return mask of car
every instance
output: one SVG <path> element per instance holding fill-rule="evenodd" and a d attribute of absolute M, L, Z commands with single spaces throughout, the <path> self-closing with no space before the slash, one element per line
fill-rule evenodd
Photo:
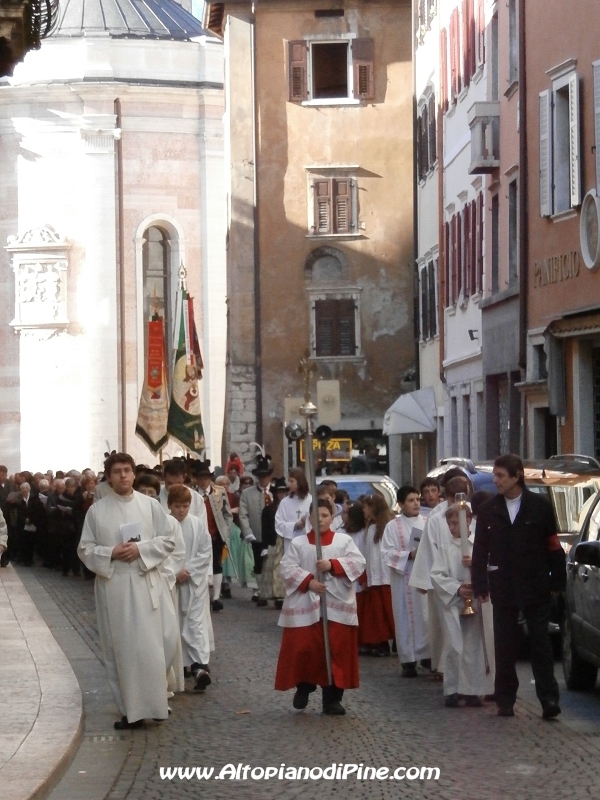
<path fill-rule="evenodd" d="M 565 605 L 561 620 L 562 646 L 562 666 L 566 684 L 569 689 L 577 691 L 586 691 L 594 688 L 600 663 L 600 492 L 597 492 L 588 504 L 578 537 L 567 557 L 567 582 L 565 596 Z"/>
<path fill-rule="evenodd" d="M 372 474 L 358 474 L 356 475 L 343 475 L 321 476 L 317 476 L 317 485 L 326 480 L 334 480 L 339 488 L 347 492 L 351 500 L 355 500 L 364 495 L 371 495 L 377 493 L 382 495 L 391 510 L 398 511 L 397 496 L 398 485 L 388 475 Z"/>
<path fill-rule="evenodd" d="M 493 462 L 483 462 L 476 464 L 470 459 L 461 457 L 449 457 L 440 460 L 437 466 L 427 473 L 427 477 L 433 477 L 440 481 L 449 469 L 459 468 L 467 475 L 474 487 L 475 491 L 483 490 L 496 492 L 492 474 L 493 468 Z"/>

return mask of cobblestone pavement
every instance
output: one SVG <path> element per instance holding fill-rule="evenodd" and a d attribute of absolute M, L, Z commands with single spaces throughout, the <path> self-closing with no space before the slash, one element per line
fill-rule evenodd
<path fill-rule="evenodd" d="M 396 798 L 448 800 L 522 800 L 574 800 L 597 796 L 600 786 L 598 774 L 600 722 L 580 729 L 561 721 L 543 722 L 526 686 L 526 702 L 518 701 L 515 718 L 498 718 L 492 705 L 479 709 L 444 709 L 441 686 L 424 675 L 414 680 L 400 679 L 398 658 L 361 659 L 361 689 L 345 693 L 346 718 L 321 717 L 318 696 L 312 695 L 308 710 L 300 714 L 291 708 L 292 693 L 277 693 L 272 689 L 280 635 L 275 609 L 256 609 L 247 590 L 234 588 L 234 600 L 225 601 L 225 610 L 213 618 L 217 649 L 211 662 L 213 683 L 203 696 L 188 691 L 172 699 L 172 719 L 161 725 L 149 723 L 144 730 L 132 732 L 128 757 L 106 800 L 174 800 L 189 798 L 261 800 L 265 798 L 334 798 L 351 791 L 353 798 Z M 439 780 L 348 780 L 187 780 L 160 780 L 159 767 L 215 767 L 215 772 L 226 765 L 329 767 L 335 762 L 380 767 L 439 767 Z M 93 584 L 36 568 L 32 572 L 89 646 L 100 658 L 94 609 Z M 600 712 L 600 694 L 598 690 L 587 698 Z"/>

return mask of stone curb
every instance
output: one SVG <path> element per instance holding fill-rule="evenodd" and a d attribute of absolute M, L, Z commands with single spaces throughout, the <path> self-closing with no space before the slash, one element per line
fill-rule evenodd
<path fill-rule="evenodd" d="M 83 708 L 80 687 L 69 663 L 13 568 L 0 569 L 0 781 L 2 800 L 42 800 L 59 781 L 76 753 L 83 734 Z"/>

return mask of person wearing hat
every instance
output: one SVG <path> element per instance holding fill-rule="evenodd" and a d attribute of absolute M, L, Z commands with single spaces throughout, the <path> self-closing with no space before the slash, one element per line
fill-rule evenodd
<path fill-rule="evenodd" d="M 214 475 L 210 467 L 210 460 L 195 462 L 192 467 L 193 474 L 197 482 L 198 492 L 205 505 L 208 529 L 212 542 L 213 566 L 213 594 L 212 607 L 213 611 L 223 611 L 223 604 L 221 600 L 221 591 L 223 575 L 222 560 L 224 547 L 229 541 L 233 517 L 225 488 L 214 484 Z"/>
<path fill-rule="evenodd" d="M 273 497 L 270 487 L 273 468 L 269 455 L 260 455 L 257 461 L 257 465 L 252 473 L 257 479 L 257 484 L 244 490 L 241 495 L 239 513 L 241 530 L 243 539 L 251 543 L 254 559 L 254 572 L 258 582 L 262 569 L 263 548 L 262 537 L 262 510 L 273 503 Z M 259 592 L 258 587 L 253 594 L 252 601 L 259 603 Z"/>
<path fill-rule="evenodd" d="M 285 590 L 279 572 L 279 566 L 283 553 L 283 539 L 277 535 L 275 524 L 275 517 L 279 504 L 283 498 L 287 496 L 289 489 L 285 477 L 275 478 L 271 486 L 271 491 L 274 499 L 273 503 L 264 507 L 262 512 L 261 523 L 263 553 L 267 550 L 263 558 L 261 581 L 260 580 L 258 606 L 266 606 L 269 599 L 274 599 L 275 607 L 281 610 L 285 596 Z"/>

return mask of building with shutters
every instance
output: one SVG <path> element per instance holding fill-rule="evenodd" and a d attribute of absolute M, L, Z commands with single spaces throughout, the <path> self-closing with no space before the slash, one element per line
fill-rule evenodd
<path fill-rule="evenodd" d="M 228 145 L 228 383 L 225 443 L 246 458 L 256 440 L 264 444 L 281 470 L 285 446 L 284 423 L 304 391 L 296 366 L 307 348 L 317 363 L 319 378 L 339 386 L 341 420 L 332 426 L 336 434 L 359 442 L 383 443 L 381 435 L 384 412 L 402 392 L 413 390 L 415 372 L 413 258 L 413 141 L 410 1 L 267 0 L 256 2 L 206 3 L 205 26 L 225 39 L 226 126 Z"/>
<path fill-rule="evenodd" d="M 556 0 L 532 0 L 525 5 L 525 28 L 527 63 L 528 218 L 527 303 L 527 376 L 520 390 L 524 393 L 527 454 L 538 458 L 555 452 L 600 455 L 600 219 L 598 195 L 600 191 L 600 45 L 593 25 L 588 24 L 598 9 L 593 0 L 574 0 L 567 5 Z"/>
<path fill-rule="evenodd" d="M 223 48 L 221 40 L 204 30 L 199 21 L 173 0 L 61 0 L 61 18 L 52 36 L 15 68 L 13 77 L 0 82 L 0 297 L 0 453 L 10 469 L 101 468 L 105 449 L 129 450 L 139 462 L 155 463 L 155 458 L 134 434 L 145 368 L 146 322 L 156 308 L 165 321 L 165 348 L 171 348 L 179 267 L 185 264 L 205 364 L 201 396 L 208 454 L 215 464 L 220 462 L 225 388 L 225 198 L 223 188 Z M 180 454 L 179 447 L 168 446 L 169 455 Z"/>

